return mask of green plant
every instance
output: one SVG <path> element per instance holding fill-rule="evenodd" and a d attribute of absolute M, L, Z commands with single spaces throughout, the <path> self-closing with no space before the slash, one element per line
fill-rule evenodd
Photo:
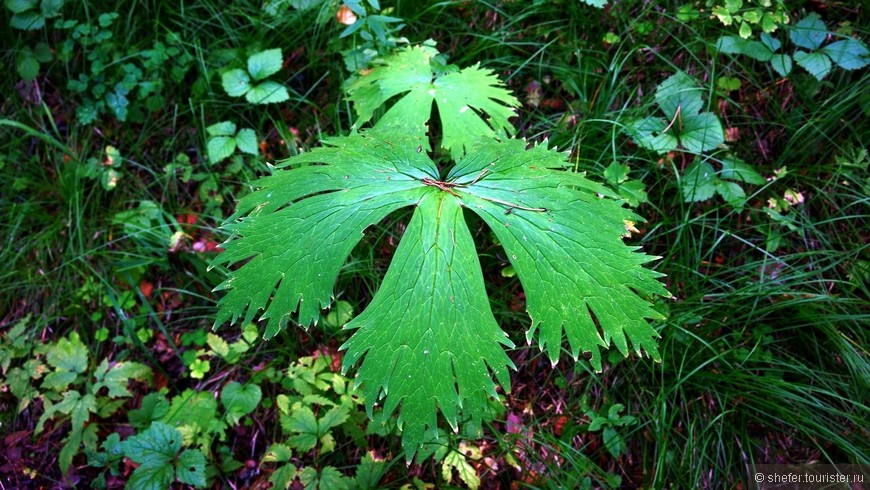
<path fill-rule="evenodd" d="M 592 409 L 588 409 L 585 414 L 591 419 L 587 431 L 592 432 L 602 431 L 604 445 L 613 457 L 618 457 L 626 452 L 627 447 L 623 437 L 619 433 L 619 427 L 626 427 L 636 424 L 636 417 L 629 415 L 619 415 L 625 409 L 624 405 L 616 403 L 610 406 L 604 415 Z"/>
<path fill-rule="evenodd" d="M 652 116 L 630 122 L 625 127 L 625 132 L 641 147 L 664 154 L 681 147 L 689 152 L 698 154 L 711 151 L 724 142 L 724 131 L 718 118 L 713 112 L 701 112 L 705 105 L 701 95 L 702 90 L 692 77 L 682 72 L 678 72 L 661 83 L 656 89 L 655 102 L 665 118 Z"/>
<path fill-rule="evenodd" d="M 42 29 L 46 24 L 46 20 L 56 17 L 60 14 L 65 0 L 6 0 L 5 4 L 7 9 L 13 13 L 8 24 L 14 28 L 24 30 L 35 30 Z"/>
<path fill-rule="evenodd" d="M 98 424 L 89 423 L 93 414 L 100 418 L 107 418 L 122 408 L 132 394 L 127 387 L 130 380 L 150 382 L 152 375 L 150 368 L 137 362 L 109 362 L 106 358 L 90 372 L 88 350 L 75 332 L 46 348 L 44 365 L 37 357 L 27 368 L 31 374 L 21 380 L 31 387 L 35 386 L 33 381 L 45 375 L 38 392 L 43 402 L 43 413 L 36 426 L 35 433 L 41 433 L 48 421 L 55 420 L 55 426 L 66 420 L 70 421 L 70 429 L 59 455 L 59 466 L 65 473 L 72 463 L 72 459 L 80 452 L 83 446 L 86 451 L 96 450 Z M 14 388 L 13 393 L 17 396 L 22 393 L 21 388 Z M 23 393 L 22 402 L 28 396 Z"/>
<path fill-rule="evenodd" d="M 820 81 L 830 73 L 834 65 L 846 70 L 858 70 L 870 64 L 870 52 L 861 40 L 848 37 L 822 46 L 830 33 L 825 24 L 817 14 L 811 13 L 794 25 L 789 31 L 789 38 L 796 48 L 792 55 L 778 52 L 783 44 L 776 38 L 767 34 L 762 34 L 759 41 L 749 40 L 731 36 L 723 36 L 716 42 L 717 52 L 729 54 L 741 54 L 762 62 L 770 62 L 772 68 L 781 76 L 789 76 L 795 62 Z"/>
<path fill-rule="evenodd" d="M 280 71 L 283 63 L 282 50 L 277 48 L 258 52 L 249 56 L 247 60 L 247 70 L 239 68 L 229 70 L 221 74 L 222 85 L 227 94 L 233 97 L 244 97 L 251 104 L 267 104 L 283 102 L 289 99 L 287 88 L 277 82 L 264 80 Z"/>
<path fill-rule="evenodd" d="M 738 209 L 742 208 L 745 202 L 745 192 L 740 183 L 759 185 L 764 185 L 767 181 L 750 166 L 741 160 L 732 156 L 721 160 L 721 172 L 716 172 L 711 164 L 706 161 L 697 161 L 687 168 L 681 178 L 681 190 L 685 202 L 696 202 L 708 200 L 718 193 L 730 206 Z"/>
<path fill-rule="evenodd" d="M 739 24 L 739 35 L 744 39 L 750 37 L 755 27 L 759 27 L 765 33 L 775 32 L 779 25 L 789 23 L 789 16 L 783 0 L 745 0 L 750 6 L 744 8 L 744 0 L 725 0 L 723 4 L 718 4 L 713 7 L 712 13 L 723 25 L 728 26 L 735 24 Z M 708 6 L 712 4 L 712 1 L 708 1 Z"/>
<path fill-rule="evenodd" d="M 242 152 L 251 155 L 258 155 L 258 150 L 256 134 L 253 129 L 247 128 L 243 128 L 236 131 L 236 125 L 228 120 L 209 126 L 206 131 L 210 137 L 207 143 L 207 151 L 209 160 L 211 164 L 215 164 L 230 157 L 234 153 L 237 148 Z"/>
<path fill-rule="evenodd" d="M 398 50 L 348 88 L 359 116 L 355 129 L 371 119 L 376 109 L 397 95 L 402 95 L 370 130 L 325 141 L 326 146 L 295 157 L 280 166 L 293 168 L 255 182 L 257 190 L 244 198 L 225 226 L 234 236 L 216 259 L 217 264 L 245 263 L 216 289 L 225 291 L 215 325 L 240 319 L 247 324 L 263 309 L 266 339 L 278 334 L 292 314 L 301 325 L 315 323 L 331 299 L 333 284 L 341 265 L 365 229 L 401 207 L 417 206 L 384 280 L 370 305 L 344 327 L 357 332 L 345 343 L 344 370 L 361 361 L 358 377 L 370 416 L 375 402 L 383 399 L 385 414 L 398 410 L 407 459 L 411 459 L 428 433 L 436 430 L 438 409 L 456 431 L 461 417 L 478 427 L 491 397 L 498 396 L 491 374 L 509 391 L 508 368 L 514 367 L 502 348 L 513 344 L 493 319 L 472 238 L 463 212 L 475 212 L 497 236 L 525 287 L 532 324 L 525 337 L 535 338 L 554 365 L 560 357 L 563 334 L 567 336 L 573 358 L 590 351 L 592 366 L 601 371 L 600 349 L 614 343 L 625 356 L 631 347 L 658 359 L 654 330 L 646 320 L 663 318 L 649 303 L 655 296 L 669 296 L 655 272 L 641 266 L 653 259 L 622 243 L 626 222 L 639 220 L 612 191 L 568 170 L 564 155 L 538 144 L 527 150 L 526 141 L 507 138 L 514 100 L 488 70 L 473 67 L 462 70 L 444 64 L 429 45 Z M 444 174 L 429 156 L 430 146 L 426 133 L 434 101 L 443 127 L 440 143 L 455 164 Z"/>

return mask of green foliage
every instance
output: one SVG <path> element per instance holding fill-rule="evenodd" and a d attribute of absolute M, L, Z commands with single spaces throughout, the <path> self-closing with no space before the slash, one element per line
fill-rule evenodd
<path fill-rule="evenodd" d="M 193 56 L 185 51 L 183 42 L 178 35 L 173 33 L 167 34 L 164 41 L 155 41 L 149 50 L 126 46 L 123 40 L 116 37 L 113 27 L 119 16 L 115 11 L 99 14 L 94 23 L 92 18 L 84 22 L 75 19 L 59 20 L 55 23 L 56 30 L 67 31 L 66 38 L 57 49 L 57 57 L 60 62 L 69 63 L 82 59 L 85 66 L 77 75 L 71 73 L 66 88 L 79 96 L 80 102 L 76 110 L 77 118 L 81 124 L 93 124 L 100 115 L 110 111 L 122 123 L 130 117 L 134 122 L 143 122 L 145 114 L 160 111 L 165 105 L 164 86 L 169 81 L 180 82 L 186 75 L 194 61 Z"/>
<path fill-rule="evenodd" d="M 317 322 L 320 310 L 329 305 L 332 287 L 339 270 L 364 229 L 404 206 L 417 206 L 383 282 L 369 307 L 344 327 L 357 332 L 345 344 L 344 370 L 361 361 L 358 377 L 370 416 L 375 402 L 383 397 L 386 415 L 398 410 L 409 460 L 421 445 L 426 432 L 436 429 L 438 409 L 456 431 L 461 411 L 476 427 L 487 410 L 487 398 L 497 396 L 491 375 L 509 390 L 508 368 L 514 366 L 501 347 L 514 345 L 493 319 L 471 235 L 465 223 L 464 208 L 477 214 L 495 232 L 525 287 L 532 324 L 526 339 L 535 338 L 555 365 L 566 335 L 574 358 L 589 351 L 594 368 L 601 370 L 599 348 L 614 344 L 627 356 L 630 341 L 635 351 L 659 358 L 654 339 L 658 335 L 646 319 L 661 318 L 645 298 L 669 294 L 643 264 L 652 259 L 621 243 L 625 221 L 640 220 L 601 186 L 565 169 L 570 167 L 563 155 L 539 145 L 527 151 L 525 140 L 494 139 L 496 129 L 506 127 L 511 99 L 487 72 L 476 67 L 440 76 L 430 65 L 437 52 L 425 46 L 402 50 L 349 88 L 360 115 L 357 127 L 371 118 L 375 109 L 395 95 L 408 92 L 385 113 L 372 130 L 327 140 L 324 147 L 299 155 L 281 166 L 295 166 L 254 183 L 258 190 L 242 199 L 226 227 L 236 238 L 226 243 L 216 263 L 231 264 L 248 261 L 217 288 L 225 291 L 215 325 L 241 318 L 246 325 L 264 308 L 260 318 L 268 321 L 265 338 L 275 336 L 292 314 L 302 326 Z M 440 145 L 452 154 L 456 164 L 444 177 L 424 150 L 428 108 L 435 100 L 445 128 Z M 306 413 L 291 426 L 306 433 L 305 447 L 316 441 L 321 421 Z M 471 107 L 491 116 L 489 125 Z M 320 245 L 314 249 L 305 245 L 313 240 Z"/>
<path fill-rule="evenodd" d="M 680 147 L 691 153 L 704 153 L 712 150 L 724 142 L 724 132 L 717 116 L 711 112 L 700 112 L 705 106 L 701 95 L 703 91 L 691 77 L 681 71 L 661 83 L 656 90 L 655 101 L 664 118 L 652 116 L 630 122 L 625 128 L 626 133 L 641 147 L 663 154 L 673 151 Z"/>
<path fill-rule="evenodd" d="M 65 0 L 6 0 L 5 4 L 7 9 L 12 13 L 9 23 L 12 28 L 23 30 L 35 30 L 42 29 L 46 24 L 46 20 L 57 17 L 60 13 Z"/>
<path fill-rule="evenodd" d="M 621 404 L 613 404 L 608 409 L 606 415 L 602 415 L 593 410 L 587 410 L 587 415 L 590 419 L 590 423 L 587 430 L 591 432 L 601 431 L 602 433 L 605 446 L 612 456 L 617 458 L 626 452 L 627 448 L 624 439 L 620 434 L 618 428 L 634 425 L 636 422 L 636 418 L 629 415 L 619 415 L 626 408 Z"/>
<path fill-rule="evenodd" d="M 199 487 L 204 487 L 206 483 L 205 474 L 205 456 L 197 450 L 187 449 L 182 451 L 182 437 L 180 432 L 174 428 L 161 422 L 154 422 L 147 430 L 124 441 L 121 446 L 126 457 L 139 465 L 127 481 L 127 488 L 144 490 L 169 488 L 176 480 L 183 484 Z"/>
<path fill-rule="evenodd" d="M 737 158 L 730 157 L 723 160 L 721 172 L 716 173 L 711 164 L 705 161 L 699 161 L 692 164 L 683 174 L 681 182 L 682 194 L 685 202 L 695 202 L 708 200 L 718 193 L 730 206 L 738 209 L 742 208 L 745 202 L 745 193 L 740 183 L 759 185 L 764 185 L 767 181 L 750 166 Z"/>
<path fill-rule="evenodd" d="M 210 137 L 207 143 L 207 151 L 210 163 L 215 164 L 228 158 L 238 149 L 242 152 L 251 155 L 258 155 L 258 148 L 256 135 L 253 129 L 245 128 L 236 131 L 236 125 L 229 121 L 224 121 L 210 126 L 205 130 Z"/>
<path fill-rule="evenodd" d="M 780 25 L 789 23 L 789 16 L 783 0 L 724 0 L 724 3 L 715 5 L 712 10 L 713 15 L 725 26 L 738 25 L 740 37 L 745 39 L 750 37 L 754 29 L 759 29 L 765 33 L 774 32 Z"/>
<path fill-rule="evenodd" d="M 276 82 L 265 79 L 279 72 L 282 68 L 283 60 L 281 49 L 277 48 L 255 53 L 248 57 L 247 64 L 247 70 L 238 68 L 227 71 L 221 75 L 222 85 L 227 94 L 234 98 L 244 96 L 249 103 L 256 104 L 267 104 L 283 102 L 289 99 L 289 94 L 286 87 Z"/>
<path fill-rule="evenodd" d="M 433 103 L 437 106 L 443 132 L 441 146 L 449 151 L 454 160 L 458 158 L 482 137 L 492 138 L 499 134 L 513 134 L 513 129 L 508 120 L 515 114 L 511 108 L 518 105 L 517 100 L 501 86 L 490 70 L 482 69 L 477 65 L 460 70 L 451 65 L 444 65 L 436 49 L 428 44 L 406 48 L 375 62 L 376 66 L 367 74 L 356 79 L 348 88 L 349 99 L 353 102 L 358 117 L 353 126 L 356 130 L 371 120 L 376 110 L 395 96 L 405 94 L 379 120 L 380 127 L 396 126 L 410 129 L 413 134 L 419 134 L 430 117 L 429 108 Z M 482 118 L 479 113 L 487 114 L 487 119 Z"/>
<path fill-rule="evenodd" d="M 762 62 L 770 62 L 772 68 L 781 76 L 789 76 L 795 62 L 820 81 L 830 73 L 834 65 L 846 70 L 858 70 L 870 64 L 870 52 L 861 40 L 849 37 L 822 46 L 829 33 L 825 24 L 817 14 L 812 13 L 795 24 L 789 31 L 789 38 L 797 48 L 791 55 L 778 52 L 782 45 L 778 38 L 762 33 L 760 41 L 747 40 L 731 36 L 721 37 L 717 42 L 717 52 L 729 54 L 741 54 Z"/>

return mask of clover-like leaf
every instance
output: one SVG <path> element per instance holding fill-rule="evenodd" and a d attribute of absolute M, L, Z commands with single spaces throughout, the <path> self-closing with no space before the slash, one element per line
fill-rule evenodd
<path fill-rule="evenodd" d="M 717 116 L 711 112 L 699 112 L 705 107 L 701 95 L 703 91 L 691 77 L 680 71 L 664 81 L 658 86 L 655 97 L 656 103 L 666 118 L 649 117 L 629 122 L 624 130 L 639 146 L 663 154 L 677 149 L 678 145 L 693 153 L 701 153 L 709 151 L 724 143 L 724 131 Z M 756 43 L 763 49 L 768 49 L 760 43 Z"/>
<path fill-rule="evenodd" d="M 513 128 L 508 121 L 515 114 L 513 108 L 519 105 L 517 99 L 501 86 L 490 70 L 481 68 L 477 65 L 458 71 L 445 67 L 438 67 L 435 58 L 438 53 L 434 48 L 425 45 L 405 48 L 383 59 L 368 73 L 359 77 L 348 89 L 349 98 L 354 104 L 358 117 L 353 127 L 358 129 L 372 118 L 375 110 L 396 96 L 404 94 L 386 113 L 378 123 L 401 125 L 425 132 L 424 122 L 431 118 L 429 109 L 435 102 L 441 119 L 443 133 L 441 145 L 455 158 L 463 154 L 478 138 L 495 136 L 499 132 L 513 135 Z"/>

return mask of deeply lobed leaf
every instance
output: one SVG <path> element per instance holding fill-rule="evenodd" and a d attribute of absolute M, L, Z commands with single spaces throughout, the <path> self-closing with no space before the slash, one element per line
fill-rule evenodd
<path fill-rule="evenodd" d="M 501 86 L 497 78 L 490 70 L 481 68 L 477 65 L 458 71 L 437 69 L 433 64 L 438 51 L 428 46 L 414 46 L 399 51 L 385 58 L 369 73 L 360 77 L 348 88 L 349 98 L 354 103 L 358 118 L 354 125 L 357 129 L 372 119 L 375 110 L 397 96 L 404 94 L 386 113 L 377 124 L 389 126 L 404 126 L 424 134 L 426 121 L 430 118 L 429 108 L 435 103 L 440 114 L 443 132 L 441 146 L 449 151 L 454 158 L 458 158 L 478 139 L 495 137 L 497 133 L 513 134 L 513 128 L 508 119 L 515 115 L 513 108 L 519 105 L 517 99 Z"/>

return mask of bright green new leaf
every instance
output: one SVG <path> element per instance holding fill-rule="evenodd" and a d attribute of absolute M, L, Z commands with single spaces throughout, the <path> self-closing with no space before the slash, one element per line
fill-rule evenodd
<path fill-rule="evenodd" d="M 247 65 L 248 72 L 254 80 L 259 81 L 278 72 L 282 68 L 283 60 L 281 49 L 277 48 L 267 50 L 253 54 L 248 58 Z"/>
<path fill-rule="evenodd" d="M 429 109 L 433 102 L 438 106 L 443 134 L 441 145 L 456 159 L 481 137 L 493 137 L 499 132 L 513 134 L 513 128 L 508 121 L 515 114 L 513 108 L 520 104 L 508 91 L 501 87 L 491 70 L 481 68 L 477 65 L 458 71 L 449 67 L 439 67 L 434 57 L 439 53 L 433 48 L 425 45 L 405 48 L 380 60 L 371 72 L 358 78 L 348 89 L 349 99 L 353 102 L 358 118 L 353 127 L 358 129 L 372 118 L 375 110 L 397 95 L 404 94 L 386 113 L 379 122 L 382 126 L 396 125 L 411 128 L 422 136 L 426 130 L 425 122 L 431 117 Z"/>
<path fill-rule="evenodd" d="M 828 33 L 827 27 L 817 13 L 811 13 L 796 23 L 790 30 L 789 35 L 793 43 L 798 46 L 812 51 L 818 49 L 824 41 Z"/>
<path fill-rule="evenodd" d="M 242 385 L 234 381 L 227 384 L 221 392 L 220 399 L 226 411 L 226 415 L 229 425 L 236 425 L 242 417 L 254 411 L 261 400 L 262 395 L 261 388 L 255 384 Z"/>
<path fill-rule="evenodd" d="M 532 325 L 527 337 L 536 338 L 555 364 L 566 336 L 574 358 L 587 351 L 595 368 L 601 370 L 600 348 L 614 343 L 624 355 L 632 347 L 657 359 L 656 332 L 645 319 L 661 318 L 646 298 L 668 293 L 657 279 L 660 275 L 641 266 L 652 259 L 621 242 L 626 220 L 639 221 L 610 191 L 568 170 L 564 155 L 539 146 L 527 151 L 525 140 L 479 140 L 444 178 L 421 147 L 424 143 L 420 132 L 403 133 L 395 126 L 327 140 L 326 146 L 288 160 L 293 169 L 280 171 L 253 184 L 259 189 L 243 198 L 226 226 L 234 235 L 216 261 L 228 264 L 245 262 L 218 289 L 226 290 L 215 324 L 242 319 L 246 325 L 258 314 L 267 321 L 265 338 L 274 336 L 291 316 L 302 325 L 315 324 L 331 301 L 336 276 L 365 229 L 406 205 L 416 207 L 382 284 L 369 306 L 344 328 L 357 331 L 345 344 L 344 370 L 361 362 L 356 382 L 364 392 L 368 410 L 381 399 L 386 413 L 398 410 L 408 457 L 412 457 L 428 429 L 435 428 L 439 409 L 453 428 L 458 428 L 460 410 L 476 424 L 496 391 L 493 375 L 509 390 L 508 368 L 514 366 L 502 348 L 513 344 L 495 322 L 488 301 L 476 250 L 462 212 L 466 209 L 478 214 L 496 234 L 525 288 Z M 303 409 L 293 416 L 292 431 L 314 435 L 314 418 Z M 313 446 L 312 436 L 295 442 L 302 447 Z"/>
<path fill-rule="evenodd" d="M 78 334 L 74 332 L 69 337 L 60 339 L 55 346 L 49 349 L 46 359 L 48 364 L 59 370 L 67 371 L 77 373 L 83 373 L 87 367 L 88 355 L 87 347 L 82 343 Z"/>
<path fill-rule="evenodd" d="M 675 150 L 680 145 L 687 151 L 698 154 L 712 150 L 724 142 L 724 131 L 718 118 L 711 112 L 700 112 L 705 105 L 701 96 L 703 91 L 691 77 L 681 71 L 661 83 L 657 89 L 655 99 L 665 118 L 648 117 L 627 124 L 625 130 L 640 146 L 662 154 Z"/>

